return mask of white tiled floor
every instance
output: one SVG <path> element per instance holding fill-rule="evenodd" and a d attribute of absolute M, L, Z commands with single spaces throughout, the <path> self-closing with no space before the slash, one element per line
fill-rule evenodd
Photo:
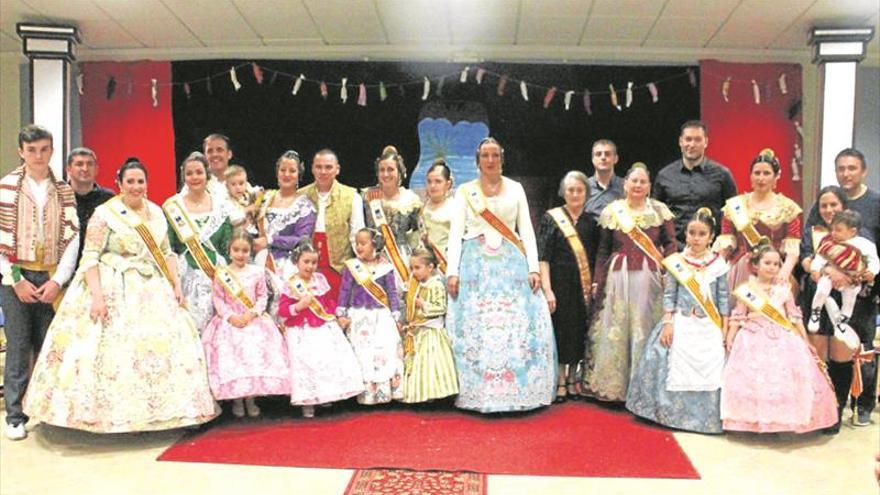
<path fill-rule="evenodd" d="M 0 495 L 83 494 L 95 495 L 216 494 L 283 494 L 342 495 L 351 475 L 349 470 L 285 468 L 210 464 L 156 462 L 155 458 L 181 435 L 180 431 L 139 434 L 97 435 L 39 425 L 31 430 L 29 438 L 19 443 L 0 438 Z M 701 475 L 702 480 L 682 480 L 489 476 L 489 495 L 556 495 L 668 493 L 686 494 L 878 494 L 878 486 L 873 478 L 874 456 L 880 449 L 880 418 L 875 411 L 872 426 L 858 428 L 845 424 L 838 436 L 806 435 L 756 435 L 734 434 L 716 436 L 676 433 L 677 439 Z"/>

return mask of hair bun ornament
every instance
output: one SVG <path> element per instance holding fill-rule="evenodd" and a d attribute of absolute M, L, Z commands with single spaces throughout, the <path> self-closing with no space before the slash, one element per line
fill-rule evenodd
<path fill-rule="evenodd" d="M 138 157 L 134 156 L 129 156 L 131 157 L 127 157 L 123 163 L 123 165 L 130 163 L 140 163 L 140 159 Z"/>
<path fill-rule="evenodd" d="M 647 171 L 648 169 L 647 165 L 643 162 L 638 161 L 632 164 L 630 168 L 631 170 L 638 169 L 643 169 Z"/>
<path fill-rule="evenodd" d="M 776 158 L 776 154 L 772 148 L 765 148 L 760 151 L 759 156 L 763 157 Z"/>
<path fill-rule="evenodd" d="M 772 248 L 772 244 L 770 239 L 766 236 L 761 236 L 755 246 L 752 250 L 753 253 L 757 253 L 768 248 Z"/>
<path fill-rule="evenodd" d="M 399 155 L 399 153 L 397 149 L 394 145 L 388 145 L 384 147 L 382 151 L 382 155 L 392 154 Z"/>

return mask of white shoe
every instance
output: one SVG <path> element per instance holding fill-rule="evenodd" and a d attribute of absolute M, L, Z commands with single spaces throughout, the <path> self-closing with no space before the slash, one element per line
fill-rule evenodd
<path fill-rule="evenodd" d="M 248 417 L 258 417 L 261 412 L 260 408 L 255 404 L 253 397 L 248 397 L 244 402 Z"/>
<path fill-rule="evenodd" d="M 15 441 L 24 440 L 27 436 L 27 431 L 24 423 L 19 423 L 14 425 L 7 423 L 5 431 L 5 436 L 9 439 Z"/>
<path fill-rule="evenodd" d="M 315 414 L 315 407 L 312 405 L 305 405 L 303 406 L 302 407 L 302 411 L 303 417 L 308 418 L 313 418 Z"/>
<path fill-rule="evenodd" d="M 840 322 L 835 326 L 834 337 L 841 341 L 852 351 L 854 351 L 860 347 L 861 343 L 859 338 L 854 329 L 848 324 L 844 322 Z"/>
<path fill-rule="evenodd" d="M 245 413 L 243 399 L 233 399 L 232 412 L 235 417 L 240 418 L 244 417 Z"/>
<path fill-rule="evenodd" d="M 812 310 L 807 324 L 807 330 L 811 333 L 816 333 L 820 329 L 821 309 L 817 308 Z"/>

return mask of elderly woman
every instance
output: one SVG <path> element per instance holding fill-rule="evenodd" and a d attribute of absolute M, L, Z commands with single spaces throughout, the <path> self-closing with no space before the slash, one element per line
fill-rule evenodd
<path fill-rule="evenodd" d="M 182 163 L 179 171 L 187 188 L 162 204 L 169 223 L 169 239 L 171 248 L 179 257 L 178 264 L 182 286 L 188 309 L 199 331 L 203 330 L 214 314 L 212 288 L 215 266 L 226 265 L 229 241 L 232 233 L 232 224 L 238 222 L 243 214 L 228 200 L 228 196 L 214 197 L 208 191 L 209 176 L 207 159 L 200 152 L 193 152 Z"/>
<path fill-rule="evenodd" d="M 780 165 L 772 149 L 764 149 L 752 162 L 750 168 L 751 192 L 739 195 L 727 200 L 723 209 L 721 232 L 713 246 L 713 250 L 723 255 L 731 265 L 729 276 L 729 286 L 732 291 L 742 283 L 747 281 L 752 272 L 748 254 L 754 249 L 761 237 L 768 237 L 776 250 L 783 254 L 784 263 L 777 277 L 779 281 L 789 281 L 792 271 L 798 262 L 801 231 L 801 209 L 794 201 L 775 191 L 780 174 Z"/>
<path fill-rule="evenodd" d="M 459 376 L 460 392 L 455 404 L 459 407 L 484 412 L 528 410 L 548 405 L 553 401 L 556 376 L 556 352 L 549 309 L 540 289 L 540 280 L 537 247 L 524 190 L 520 184 L 502 176 L 503 148 L 494 138 L 486 138 L 479 144 L 476 155 L 480 178 L 461 185 L 456 192 L 448 248 L 447 286 L 451 299 L 447 315 L 447 328 L 451 337 Z"/>
<path fill-rule="evenodd" d="M 564 206 L 551 209 L 544 214 L 539 227 L 538 242 L 542 288 L 551 312 L 560 368 L 556 393 L 557 401 L 562 401 L 569 395 L 577 397 L 579 392 L 576 382 L 576 368 L 584 353 L 592 282 L 592 267 L 595 257 L 597 227 L 595 221 L 584 211 L 589 192 L 587 176 L 579 171 L 570 171 L 564 177 L 559 186 L 559 196 L 565 200 Z"/>
<path fill-rule="evenodd" d="M 600 215 L 599 222 L 601 230 L 596 263 L 596 280 L 594 284 L 594 295 L 600 294 L 601 309 L 593 308 L 594 315 L 588 336 L 589 345 L 584 383 L 588 394 L 605 401 L 622 401 L 626 399 L 629 384 L 643 351 L 648 335 L 661 317 L 663 285 L 661 275 L 661 263 L 664 257 L 678 251 L 672 214 L 666 205 L 649 197 L 650 183 L 649 173 L 644 163 L 638 162 L 629 168 L 624 184 L 625 197 L 609 204 Z"/>
<path fill-rule="evenodd" d="M 35 367 L 25 406 L 30 418 L 49 424 L 100 433 L 160 430 L 205 423 L 220 412 L 211 396 L 202 345 L 192 320 L 182 306 L 183 296 L 176 268 L 177 259 L 169 248 L 167 224 L 161 208 L 145 199 L 148 172 L 140 162 L 128 161 L 118 172 L 117 179 L 121 194 L 97 208 L 89 223 L 80 266 L 51 325 Z"/>

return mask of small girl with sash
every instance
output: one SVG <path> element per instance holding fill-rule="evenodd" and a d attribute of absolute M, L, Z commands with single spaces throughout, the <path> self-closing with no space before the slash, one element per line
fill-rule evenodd
<path fill-rule="evenodd" d="M 357 399 L 360 404 L 371 405 L 404 399 L 402 376 L 404 369 L 402 344 L 399 332 L 399 301 L 393 266 L 377 254 L 386 243 L 381 234 L 373 229 L 363 228 L 355 236 L 355 251 L 357 258 L 346 261 L 339 293 L 339 302 L 336 312 L 339 324 L 346 332 L 361 366 L 365 390 Z"/>
<path fill-rule="evenodd" d="M 795 303 L 789 284 L 775 282 L 782 264 L 780 253 L 768 241 L 761 241 L 749 260 L 757 274 L 733 291 L 737 303 L 730 316 L 726 344 L 730 354 L 723 375 L 721 399 L 721 415 L 724 430 L 745 431 L 762 433 L 790 431 L 802 433 L 830 427 L 838 421 L 837 403 L 828 377 L 821 362 L 808 345 L 801 312 Z"/>
<path fill-rule="evenodd" d="M 264 270 L 250 263 L 253 243 L 252 237 L 241 229 L 233 234 L 229 247 L 230 265 L 217 268 L 213 285 L 212 296 L 216 314 L 205 328 L 202 336 L 208 367 L 209 384 L 216 400 L 233 400 L 232 414 L 240 418 L 246 414 L 254 418 L 261 413 L 254 401 L 255 397 L 269 395 L 286 395 L 290 389 L 288 362 L 282 337 L 272 319 L 265 311 L 268 297 L 267 284 Z"/>
<path fill-rule="evenodd" d="M 425 402 L 457 394 L 459 390 L 454 360 L 449 337 L 444 327 L 447 299 L 445 279 L 436 272 L 437 262 L 432 251 L 418 250 L 410 255 L 411 277 L 406 297 L 406 322 L 404 343 L 405 355 L 404 402 L 411 403 Z"/>
<path fill-rule="evenodd" d="M 297 274 L 290 278 L 279 299 L 279 315 L 284 321 L 288 356 L 290 360 L 290 404 L 302 406 L 303 417 L 314 417 L 315 405 L 327 404 L 363 393 L 364 384 L 359 363 L 350 344 L 346 339 L 334 315 L 337 302 L 330 297 L 330 286 L 323 274 L 317 272 L 318 252 L 308 239 L 303 239 L 292 250 L 292 259 L 298 270 Z"/>
<path fill-rule="evenodd" d="M 664 315 L 649 337 L 643 354 L 634 374 L 627 396 L 626 408 L 636 415 L 669 427 L 704 433 L 722 433 L 719 405 L 722 374 L 725 360 L 724 339 L 729 311 L 728 266 L 723 258 L 709 249 L 715 230 L 715 220 L 710 209 L 703 207 L 697 211 L 686 227 L 686 246 L 682 253 L 673 254 L 662 260 L 669 276 L 666 280 L 663 301 Z"/>

